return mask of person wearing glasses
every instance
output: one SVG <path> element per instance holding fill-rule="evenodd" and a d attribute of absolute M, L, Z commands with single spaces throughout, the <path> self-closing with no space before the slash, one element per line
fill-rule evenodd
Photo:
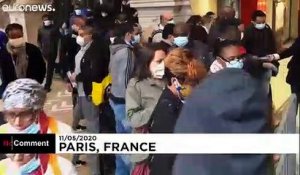
<path fill-rule="evenodd" d="M 223 40 L 225 41 L 220 41 L 216 46 L 214 50 L 214 55 L 216 60 L 214 61 L 210 67 L 210 73 L 215 73 L 225 68 L 238 68 L 242 69 L 244 65 L 243 61 L 240 58 L 240 52 L 239 43 L 235 41 L 227 40 Z"/>
<path fill-rule="evenodd" d="M 59 121 L 52 117 L 48 117 L 44 110 L 43 110 L 46 99 L 46 92 L 43 86 L 36 81 L 31 79 L 19 79 L 10 83 L 5 90 L 3 94 L 3 106 L 4 110 L 3 112 L 6 123 L 0 126 L 0 133 L 18 133 L 37 134 L 56 133 L 54 134 L 63 133 L 71 133 L 72 131 L 71 127 Z"/>
<path fill-rule="evenodd" d="M 3 113 L 4 119 L 7 123 L 0 126 L 0 134 L 32 134 L 63 133 L 71 133 L 71 127 L 53 118 L 46 115 L 43 109 L 46 99 L 46 92 L 43 86 L 36 81 L 31 79 L 19 79 L 10 83 L 5 90 L 3 96 L 3 106 L 4 110 Z M 42 175 L 51 175 L 55 174 L 66 175 L 77 175 L 77 173 L 71 162 L 61 157 L 54 154 L 6 154 L 7 158 L 0 161 L 0 175 L 15 174 Z"/>

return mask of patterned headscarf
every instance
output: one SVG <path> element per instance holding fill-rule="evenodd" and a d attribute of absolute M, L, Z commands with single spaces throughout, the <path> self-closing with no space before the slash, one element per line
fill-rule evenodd
<path fill-rule="evenodd" d="M 12 82 L 7 86 L 7 87 L 3 94 L 4 110 L 10 110 L 14 108 L 30 108 L 34 110 L 42 109 L 45 103 L 46 97 L 46 93 L 44 90 L 43 86 L 36 81 L 31 79 L 19 79 Z"/>

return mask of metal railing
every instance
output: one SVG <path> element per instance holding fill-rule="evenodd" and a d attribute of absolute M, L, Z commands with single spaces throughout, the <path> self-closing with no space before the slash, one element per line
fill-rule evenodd
<path fill-rule="evenodd" d="M 274 117 L 280 120 L 280 122 L 276 129 L 275 128 L 275 133 L 279 134 L 296 133 L 296 127 L 297 107 L 297 98 L 295 94 L 292 94 L 286 102 L 277 110 Z M 296 155 L 294 154 L 284 154 L 280 156 L 280 158 L 279 162 L 275 165 L 276 167 L 276 175 L 296 175 L 297 166 Z"/>

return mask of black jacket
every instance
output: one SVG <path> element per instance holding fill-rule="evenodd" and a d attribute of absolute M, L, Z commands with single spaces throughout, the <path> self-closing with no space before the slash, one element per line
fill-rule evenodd
<path fill-rule="evenodd" d="M 27 77 L 25 78 L 30 78 L 35 80 L 42 84 L 45 76 L 46 70 L 46 65 L 41 52 L 39 48 L 36 46 L 32 44 L 28 43 L 26 43 L 26 52 L 28 59 Z M 3 72 L 3 78 L 7 84 L 17 79 L 16 74 L 11 55 L 5 50 L 3 50 L 0 57 L 3 58 L 2 55 L 5 55 L 5 59 L 1 59 L 1 64 Z"/>
<path fill-rule="evenodd" d="M 180 113 L 182 107 L 182 103 L 179 98 L 172 93 L 167 87 L 162 93 L 162 94 L 152 114 L 152 122 L 151 133 L 173 133 L 175 125 Z M 172 175 L 172 169 L 175 159 L 176 155 L 172 154 L 157 154 L 152 157 L 154 158 L 153 159 L 151 165 L 151 171 L 150 175 Z"/>
<path fill-rule="evenodd" d="M 211 75 L 199 86 L 194 89 L 189 99 L 187 100 L 177 121 L 174 133 L 263 133 L 267 133 L 271 130 L 268 124 L 268 96 L 265 91 L 261 82 L 247 73 L 240 69 L 225 69 Z M 203 174 L 208 175 L 271 175 L 273 168 L 271 156 L 262 154 L 258 155 L 236 155 L 227 154 L 225 155 L 207 154 L 205 155 L 177 155 L 173 170 L 173 175 L 199 175 Z"/>
<path fill-rule="evenodd" d="M 6 47 L 2 47 L 1 49 L 0 47 L 0 64 L 1 76 L 2 84 L 0 87 L 0 96 L 2 96 L 2 94 L 8 84 L 16 79 L 16 75 L 14 70 L 15 70 L 13 62 L 10 54 L 7 52 Z"/>
<path fill-rule="evenodd" d="M 108 74 L 109 55 L 110 55 L 109 51 L 109 47 L 107 43 L 105 41 L 101 40 L 94 40 L 91 44 L 91 45 L 85 53 L 80 63 L 81 71 L 76 77 L 76 81 L 81 82 L 83 82 L 83 85 L 84 91 L 86 95 L 87 96 L 91 95 L 92 89 L 92 82 L 96 82 L 101 83 L 102 81 Z"/>
<path fill-rule="evenodd" d="M 42 84 L 46 73 L 46 64 L 44 60 L 41 52 L 40 49 L 36 46 L 32 44 L 28 43 L 26 43 L 26 52 L 28 56 L 29 64 L 28 62 L 27 78 L 35 79 L 37 81 Z"/>
<path fill-rule="evenodd" d="M 194 40 L 200 41 L 204 43 L 207 43 L 208 39 L 208 35 L 205 29 L 201 26 L 195 25 L 191 25 L 191 29 L 190 38 Z"/>
<path fill-rule="evenodd" d="M 293 56 L 289 63 L 288 62 L 288 67 L 289 71 L 286 79 L 287 83 L 288 83 L 293 86 L 300 86 L 300 37 L 298 37 L 292 46 L 280 54 L 280 58 L 283 59 L 288 57 Z"/>
<path fill-rule="evenodd" d="M 60 33 L 58 28 L 52 25 L 52 26 L 47 27 L 43 26 L 44 27 L 39 28 L 38 33 L 38 42 L 39 46 L 41 49 L 42 53 L 45 58 L 55 59 L 57 55 L 58 43 L 60 37 Z"/>
<path fill-rule="evenodd" d="M 78 44 L 76 42 L 76 35 L 75 33 L 71 33 L 63 37 L 62 39 L 61 50 L 61 59 L 63 59 L 66 64 L 67 62 L 67 68 L 65 68 L 69 71 L 74 72 L 75 66 L 75 57 L 78 52 L 80 48 Z"/>
<path fill-rule="evenodd" d="M 276 53 L 277 49 L 276 48 L 276 43 L 274 34 L 271 28 L 267 25 L 266 26 L 264 29 L 260 30 L 256 29 L 254 25 L 252 24 L 245 30 L 244 35 L 242 42 L 243 45 L 247 51 L 247 53 L 261 57 L 265 56 L 269 54 L 273 54 Z"/>

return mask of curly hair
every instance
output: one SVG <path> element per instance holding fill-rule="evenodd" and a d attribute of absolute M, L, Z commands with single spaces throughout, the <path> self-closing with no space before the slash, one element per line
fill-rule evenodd
<path fill-rule="evenodd" d="M 166 68 L 166 77 L 170 86 L 171 82 L 171 77 L 175 77 L 181 82 L 179 83 L 187 84 L 192 86 L 196 86 L 198 84 L 206 77 L 207 73 L 207 71 L 203 63 L 199 62 L 193 55 L 190 51 L 186 49 L 179 48 L 171 51 L 168 55 L 164 60 Z"/>

